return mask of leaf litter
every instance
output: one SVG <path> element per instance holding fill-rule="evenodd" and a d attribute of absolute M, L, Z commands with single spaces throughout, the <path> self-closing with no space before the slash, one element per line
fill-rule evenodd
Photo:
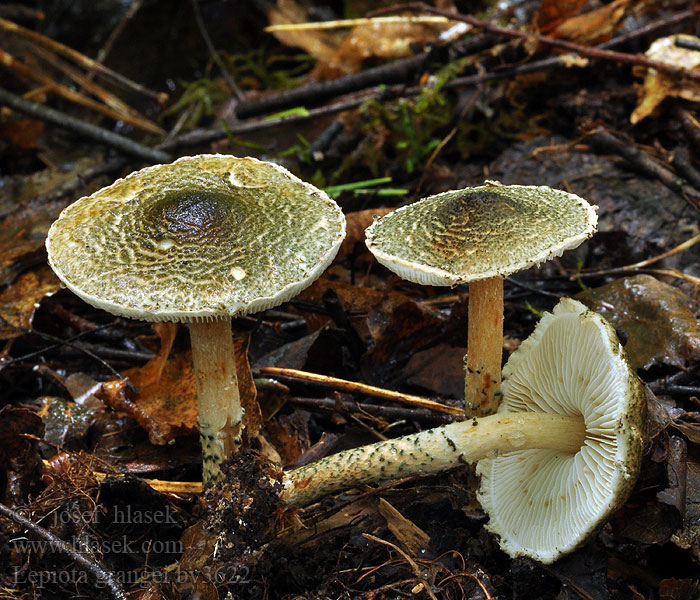
<path fill-rule="evenodd" d="M 166 482 L 197 481 L 199 475 L 195 393 L 189 351 L 182 327 L 127 324 L 69 298 L 44 264 L 43 235 L 69 198 L 35 201 L 85 167 L 80 162 L 65 173 L 49 166 L 30 177 L 17 173 L 3 179 L 0 279 L 0 372 L 5 390 L 0 436 L 4 503 L 27 512 L 33 520 L 113 572 L 124 575 L 122 586 L 141 598 L 238 597 L 472 597 L 697 598 L 700 555 L 698 523 L 700 416 L 700 337 L 697 286 L 667 274 L 595 274 L 650 259 L 697 234 L 697 213 L 688 194 L 632 169 L 619 155 L 599 155 L 585 141 L 593 121 L 617 129 L 660 163 L 671 163 L 670 149 L 687 143 L 669 104 L 695 101 L 693 84 L 636 68 L 621 85 L 605 70 L 593 81 L 570 68 L 559 80 L 518 75 L 465 112 L 446 113 L 425 146 L 436 152 L 425 182 L 394 165 L 389 137 L 369 146 L 356 131 L 346 130 L 337 143 L 362 149 L 362 159 L 345 167 L 326 158 L 321 170 L 357 181 L 368 178 L 357 165 L 373 163 L 403 186 L 482 183 L 485 175 L 504 183 L 545 184 L 575 192 L 600 206 L 600 233 L 577 252 L 506 283 L 506 357 L 533 328 L 538 310 L 548 310 L 560 295 L 577 296 L 616 326 L 647 388 L 651 416 L 643 474 L 629 501 L 585 547 L 549 567 L 506 557 L 483 527 L 486 519 L 474 497 L 475 477 L 467 468 L 441 475 L 344 492 L 299 512 L 285 513 L 275 503 L 274 485 L 279 469 L 348 447 L 430 426 L 428 419 L 390 402 L 320 387 L 302 379 L 280 381 L 254 372 L 263 365 L 308 370 L 447 402 L 461 400 L 467 290 L 428 289 L 401 281 L 375 264 L 361 241 L 374 214 L 384 214 L 406 199 L 339 197 L 348 210 L 348 237 L 334 265 L 299 298 L 256 319 L 235 321 L 237 363 L 252 450 L 229 462 L 230 479 L 201 496 L 151 488 L 140 474 Z M 380 30 L 304 34 L 302 40 L 280 37 L 284 44 L 303 46 L 318 59 L 316 71 L 332 82 L 338 71 L 363 73 L 368 61 L 393 60 L 426 41 L 425 28 L 402 28 L 396 41 Z M 585 13 L 581 2 L 542 2 L 538 15 L 540 30 L 558 38 L 597 43 L 619 34 L 620 23 L 640 25 L 656 14 L 632 11 L 629 2 L 618 1 Z M 71 558 L 56 550 L 27 550 L 11 541 L 27 533 L 9 519 L 0 521 L 5 563 L 21 570 L 3 572 L 2 585 L 17 597 L 30 589 L 31 573 L 68 568 Z M 479 145 L 479 118 L 493 125 L 511 101 L 546 125 L 547 131 L 521 131 L 522 140 L 491 150 Z M 465 64 L 532 60 L 541 49 L 505 43 Z M 13 152 L 38 153 L 45 141 L 61 142 L 32 127 L 11 129 Z M 664 260 L 666 272 L 700 276 L 697 246 Z M 457 113 L 471 127 L 453 148 L 444 126 Z M 277 8 L 298 20 L 314 17 L 297 2 L 279 2 Z M 311 179 L 320 173 L 307 155 L 297 153 L 294 164 Z M 636 90 L 664 100 L 640 114 Z M 645 132 L 626 128 L 634 109 L 650 126 Z M 58 582 L 41 597 L 66 597 L 68 585 Z M 411 128 L 410 112 L 387 108 L 384 119 L 404 118 Z M 307 123 L 306 134 L 318 138 L 322 125 Z M 66 340 L 81 336 L 70 347 L 40 335 Z M 100 184 L 89 182 L 80 192 L 87 194 Z M 81 590 L 91 590 L 90 581 L 78 581 Z M 455 112 L 451 97 L 443 110 Z"/>

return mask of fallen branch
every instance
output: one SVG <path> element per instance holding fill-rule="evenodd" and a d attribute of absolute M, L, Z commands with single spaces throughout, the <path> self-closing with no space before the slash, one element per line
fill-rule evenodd
<path fill-rule="evenodd" d="M 604 153 L 614 153 L 622 157 L 633 166 L 650 176 L 656 178 L 673 191 L 682 195 L 696 210 L 700 210 L 700 191 L 689 185 L 672 171 L 653 160 L 633 144 L 619 139 L 606 130 L 598 129 L 587 134 L 586 139 L 596 151 Z"/>
<path fill-rule="evenodd" d="M 412 2 L 392 6 L 373 11 L 370 15 L 380 15 L 392 12 L 411 10 L 446 17 L 457 21 L 461 21 L 477 29 L 504 36 L 537 42 L 546 45 L 567 50 L 588 58 L 600 59 L 648 67 L 678 77 L 683 77 L 700 82 L 700 70 L 695 69 L 690 70 L 667 63 L 650 59 L 644 55 L 623 53 L 602 48 L 581 45 L 573 42 L 536 33 L 505 27 L 461 13 L 453 13 L 433 7 L 421 2 Z M 696 9 L 693 14 L 698 14 Z"/>
<path fill-rule="evenodd" d="M 464 415 L 464 410 L 457 407 L 448 406 L 422 397 L 397 392 L 369 385 L 328 376 L 293 369 L 272 367 L 260 367 L 257 371 L 262 374 L 270 376 L 294 379 L 309 382 L 327 387 L 395 401 L 416 407 L 425 408 L 441 413 L 453 415 Z"/>
<path fill-rule="evenodd" d="M 327 81 L 309 83 L 286 91 L 264 96 L 257 96 L 240 102 L 236 107 L 236 113 L 239 119 L 270 113 L 291 106 L 316 105 L 326 100 L 345 94 L 365 89 L 382 84 L 389 84 L 407 81 L 411 76 L 422 68 L 430 56 L 430 52 L 424 52 L 415 56 L 395 61 L 391 63 Z"/>
<path fill-rule="evenodd" d="M 160 150 L 150 148 L 117 134 L 65 114 L 52 108 L 27 100 L 0 87 L 0 101 L 14 109 L 34 117 L 44 120 L 73 131 L 89 138 L 116 148 L 126 153 L 153 163 L 167 163 L 173 159 L 170 155 Z"/>
<path fill-rule="evenodd" d="M 449 423 L 461 419 L 464 415 L 448 415 L 443 413 L 437 414 L 429 409 L 417 408 L 394 407 L 346 401 L 341 401 L 341 408 L 351 413 L 357 412 L 362 413 L 367 413 L 373 416 L 395 419 L 399 419 L 434 424 Z M 338 402 L 331 398 L 290 397 L 287 403 L 309 409 L 319 409 L 332 411 L 338 409 Z"/>

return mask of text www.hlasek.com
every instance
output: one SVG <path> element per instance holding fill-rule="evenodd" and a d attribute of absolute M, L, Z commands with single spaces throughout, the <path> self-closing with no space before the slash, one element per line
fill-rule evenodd
<path fill-rule="evenodd" d="M 202 581 L 220 585 L 243 583 L 247 580 L 249 569 L 243 565 L 224 565 L 217 567 L 205 566 L 199 569 L 185 570 L 176 567 L 145 571 L 118 571 L 113 574 L 113 580 L 128 585 L 159 583 L 188 583 L 195 584 Z M 88 555 L 147 553 L 183 554 L 183 546 L 181 541 L 146 540 L 139 543 L 124 536 L 111 540 L 100 540 L 95 536 L 84 535 L 65 542 L 78 554 Z M 41 587 L 47 585 L 89 584 L 95 586 L 105 585 L 105 582 L 96 580 L 85 570 L 75 568 L 67 569 L 43 570 L 20 567 L 13 567 L 13 581 L 15 585 L 28 584 Z M 24 554 L 29 553 L 40 556 L 49 553 L 62 551 L 55 542 L 44 540 L 30 540 L 24 537 L 11 539 L 13 547 Z"/>

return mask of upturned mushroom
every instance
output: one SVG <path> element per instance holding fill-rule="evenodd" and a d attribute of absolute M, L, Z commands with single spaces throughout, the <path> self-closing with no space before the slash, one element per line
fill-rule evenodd
<path fill-rule="evenodd" d="M 312 283 L 333 260 L 345 235 L 345 221 L 339 206 L 324 193 L 277 165 L 254 159 L 220 155 L 200 155 L 142 169 L 68 206 L 51 227 L 46 242 L 49 263 L 64 284 L 87 303 L 117 315 L 149 321 L 187 322 L 189 326 L 199 407 L 198 421 L 203 451 L 203 477 L 206 482 L 220 477 L 219 463 L 240 445 L 243 413 L 240 402 L 231 331 L 231 318 L 261 311 L 285 302 Z"/>
<path fill-rule="evenodd" d="M 469 282 L 468 324 L 465 390 L 465 407 L 468 416 L 482 416 L 493 413 L 498 406 L 498 392 L 502 362 L 503 334 L 503 279 L 509 275 L 560 255 L 567 249 L 575 248 L 596 231 L 597 221 L 596 208 L 576 195 L 544 186 L 490 185 L 441 193 L 400 208 L 374 222 L 366 231 L 366 244 L 378 261 L 404 279 L 425 285 L 452 286 Z"/>
<path fill-rule="evenodd" d="M 434 473 L 476 461 L 481 478 L 479 498 L 490 519 L 487 527 L 500 538 L 501 547 L 512 556 L 524 555 L 548 564 L 576 548 L 624 502 L 634 486 L 640 468 L 646 403 L 642 385 L 629 365 L 623 349 L 609 323 L 577 301 L 565 298 L 549 313 L 545 313 L 532 335 L 513 353 L 503 371 L 503 399 L 498 414 L 452 424 L 339 453 L 284 474 L 281 498 L 289 506 L 305 505 L 323 495 L 349 487 L 418 474 Z"/>

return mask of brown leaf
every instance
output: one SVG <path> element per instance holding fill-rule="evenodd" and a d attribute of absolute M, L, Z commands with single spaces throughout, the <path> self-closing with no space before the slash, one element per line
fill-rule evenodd
<path fill-rule="evenodd" d="M 584 291 L 575 297 L 607 319 L 615 328 L 624 330 L 628 337 L 625 349 L 634 368 L 649 368 L 654 365 L 664 364 L 683 368 L 687 361 L 700 359 L 700 325 L 690 309 L 691 299 L 675 288 L 647 275 L 638 275 L 622 278 L 601 287 Z"/>
<path fill-rule="evenodd" d="M 273 34 L 279 41 L 288 46 L 301 48 L 320 62 L 326 63 L 332 60 L 337 48 L 345 34 L 345 31 L 329 30 L 303 30 L 301 31 L 277 31 Z M 268 10 L 269 25 L 276 25 L 306 22 L 311 20 L 309 13 L 297 0 L 278 0 L 275 6 Z"/>
<path fill-rule="evenodd" d="M 126 398 L 124 390 L 107 388 L 108 404 L 130 413 L 148 433 L 152 443 L 163 444 L 177 437 L 191 435 L 197 432 L 198 403 L 191 352 L 187 350 L 170 354 L 178 325 L 171 323 L 162 323 L 153 325 L 161 339 L 161 347 L 157 355 L 143 366 L 127 370 L 123 373 L 139 390 L 138 396 L 132 399 Z M 241 401 L 245 410 L 244 423 L 250 437 L 257 437 L 262 420 L 256 397 L 256 392 L 247 358 L 247 338 L 234 338 L 234 349 Z"/>
<path fill-rule="evenodd" d="M 4 141 L 11 148 L 18 150 L 28 150 L 36 148 L 38 138 L 43 133 L 45 126 L 45 122 L 43 121 L 28 119 L 12 119 L 14 120 L 0 121 L 0 140 Z"/>
<path fill-rule="evenodd" d="M 585 0 L 542 0 L 537 17 L 537 27 L 541 33 L 546 33 L 557 27 L 566 20 L 575 15 L 582 9 L 585 4 Z"/>
<path fill-rule="evenodd" d="M 404 380 L 413 385 L 417 385 L 443 397 L 447 396 L 460 399 L 464 397 L 465 374 L 464 359 L 466 352 L 466 348 L 453 347 L 446 344 L 440 344 L 426 350 L 414 353 L 402 371 Z"/>
<path fill-rule="evenodd" d="M 50 226 L 68 202 L 65 198 L 54 201 L 32 202 L 37 195 L 54 189 L 62 183 L 77 176 L 87 167 L 92 165 L 94 161 L 87 159 L 81 159 L 74 164 L 74 168 L 69 172 L 47 169 L 27 177 L 15 176 L 6 184 L 7 192 L 0 193 L 0 286 L 9 284 L 21 273 L 31 266 L 45 263 L 44 241 Z M 99 180 L 90 182 L 89 191 L 99 188 Z"/>
<path fill-rule="evenodd" d="M 686 483 L 685 512 L 680 529 L 673 535 L 672 540 L 679 547 L 685 549 L 690 549 L 696 561 L 700 561 L 700 463 L 696 460 L 689 456 L 686 465 Z"/>
<path fill-rule="evenodd" d="M 244 410 L 243 420 L 246 433 L 249 438 L 255 438 L 258 434 L 262 425 L 262 416 L 260 408 L 256 398 L 257 392 L 252 376 L 248 359 L 248 352 L 249 337 L 234 337 L 233 342 L 240 398 L 241 404 Z"/>
<path fill-rule="evenodd" d="M 169 356 L 171 341 L 170 337 L 177 328 L 174 324 L 168 324 L 167 329 L 161 336 L 162 342 L 161 349 L 156 357 L 143 366 L 126 371 L 124 375 L 129 377 L 140 392 L 134 401 L 140 415 L 148 416 L 145 420 L 137 415 L 137 420 L 149 433 L 151 441 L 157 443 L 165 443 L 179 436 L 191 435 L 198 431 L 197 421 L 198 407 L 191 352 L 188 350 L 175 353 Z"/>
<path fill-rule="evenodd" d="M 94 420 L 96 410 L 58 397 L 45 397 L 41 399 L 42 405 L 38 413 L 45 424 L 46 430 L 44 439 L 59 446 L 63 446 L 67 443 L 83 440 Z"/>
<path fill-rule="evenodd" d="M 47 266 L 42 266 L 36 269 L 23 273 L 12 283 L 0 292 L 0 338 L 8 339 L 22 335 L 26 330 L 31 328 L 33 317 L 39 303 L 45 296 L 53 294 L 60 289 L 60 282 L 51 269 Z"/>
<path fill-rule="evenodd" d="M 660 600 L 696 600 L 700 595 L 700 582 L 696 579 L 675 579 L 664 579 L 659 582 L 659 596 Z"/>
<path fill-rule="evenodd" d="M 631 0 L 614 0 L 613 2 L 583 14 L 569 18 L 556 27 L 550 34 L 556 37 L 582 43 L 593 44 L 610 38 L 625 17 Z"/>
<path fill-rule="evenodd" d="M 326 79 L 360 71 L 364 63 L 370 59 L 391 60 L 414 55 L 413 46 L 421 46 L 434 41 L 439 37 L 440 33 L 448 28 L 449 24 L 434 24 L 403 22 L 396 23 L 375 23 L 359 25 L 351 29 L 334 54 L 324 64 L 320 64 L 312 71 L 312 77 L 319 79 Z"/>
<path fill-rule="evenodd" d="M 305 428 L 307 424 L 300 419 L 287 418 L 273 419 L 266 424 L 266 430 L 272 444 L 281 457 L 282 465 L 285 466 L 293 464 L 309 446 L 308 437 L 308 432 Z"/>
<path fill-rule="evenodd" d="M 40 417 L 29 409 L 12 407 L 8 405 L 0 409 L 0 422 L 2 426 L 0 430 L 0 468 L 6 480 L 6 485 L 4 502 L 10 504 L 23 501 L 26 497 L 26 489 L 34 475 L 38 473 L 41 462 L 38 451 L 38 442 L 24 435 L 27 434 L 40 438 L 44 436 L 44 425 Z"/>
<path fill-rule="evenodd" d="M 132 392 L 128 387 L 128 379 L 113 380 L 103 383 L 100 390 L 96 395 L 115 411 L 122 412 L 135 419 L 140 426 L 149 433 L 149 442 L 156 445 L 164 445 L 175 436 L 174 429 L 169 422 L 157 420 L 162 415 L 156 410 L 150 412 L 144 409 L 143 405 L 134 401 Z"/>
<path fill-rule="evenodd" d="M 373 222 L 375 216 L 381 217 L 393 211 L 395 209 L 383 207 L 350 212 L 346 214 L 346 236 L 342 243 L 336 258 L 337 261 L 342 260 L 354 252 L 358 244 L 362 244 L 363 249 L 368 252 L 364 246 L 365 235 L 365 231 Z"/>
<path fill-rule="evenodd" d="M 218 600 L 219 596 L 215 584 L 215 579 L 208 563 L 215 551 L 215 546 L 217 539 L 217 535 L 213 534 L 205 529 L 203 523 L 199 522 L 186 529 L 181 538 L 181 544 L 185 550 L 178 564 L 177 575 L 191 577 L 191 583 L 196 591 L 196 597 L 206 600 Z"/>

